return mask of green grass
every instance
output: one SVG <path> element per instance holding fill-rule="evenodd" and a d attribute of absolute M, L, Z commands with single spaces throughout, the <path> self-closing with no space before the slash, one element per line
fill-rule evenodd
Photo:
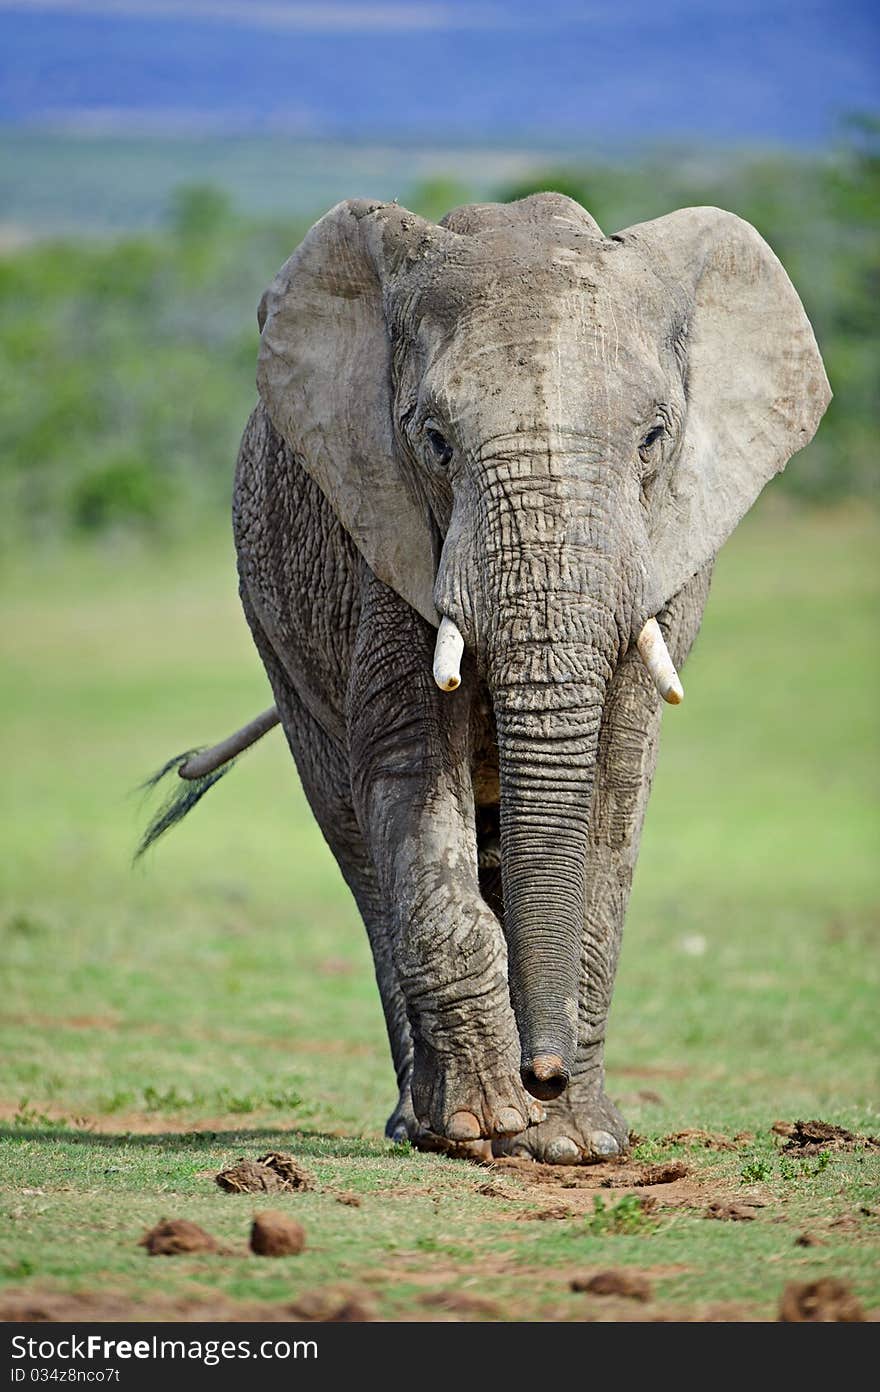
<path fill-rule="evenodd" d="M 698 1311 L 728 1301 L 753 1318 L 773 1316 L 784 1282 L 831 1273 L 848 1281 L 868 1305 L 880 1303 L 876 1245 L 877 1151 L 791 1161 L 768 1131 L 774 1119 L 814 1116 L 876 1134 L 877 878 L 876 874 L 878 519 L 870 511 L 798 512 L 770 496 L 722 554 L 703 632 L 685 674 L 686 704 L 665 714 L 663 746 L 627 931 L 608 1044 L 610 1086 L 642 1140 L 641 1160 L 686 1156 L 700 1191 L 691 1205 L 642 1213 L 605 1189 L 572 1217 L 552 1222 L 514 1222 L 541 1202 L 513 1173 L 497 1177 L 507 1200 L 481 1195 L 485 1170 L 388 1146 L 381 1134 L 395 1091 L 364 931 L 306 805 L 279 733 L 271 734 L 145 862 L 129 868 L 144 813 L 129 789 L 174 751 L 219 737 L 267 704 L 267 687 L 238 609 L 230 543 L 213 540 L 166 552 L 124 548 L 34 555 L 5 569 L 0 702 L 3 736 L 2 989 L 0 1021 L 0 1281 L 23 1290 L 92 1290 L 238 1301 L 293 1301 L 303 1290 L 342 1282 L 365 1289 L 380 1316 L 437 1316 L 418 1296 L 443 1290 L 490 1300 L 507 1317 L 603 1318 L 620 1303 L 568 1292 L 568 1277 L 584 1269 L 627 1264 L 654 1272 L 655 1302 L 639 1310 Z M 223 1164 L 273 1148 L 292 1150 L 316 1173 L 320 1191 L 278 1200 L 306 1223 L 310 1245 L 301 1257 L 272 1262 L 243 1255 L 253 1199 L 221 1194 L 210 1178 Z M 153 1262 L 136 1240 L 160 1216 L 189 1216 L 241 1253 Z M 687 1150 L 659 1139 L 687 1127 L 754 1135 L 734 1152 Z M 705 1202 L 732 1194 L 762 1199 L 755 1222 L 705 1222 Z M 824 1244 L 804 1250 L 793 1241 L 808 1227 Z M 359 1209 L 335 1202 L 339 1189 L 361 1194 Z"/>

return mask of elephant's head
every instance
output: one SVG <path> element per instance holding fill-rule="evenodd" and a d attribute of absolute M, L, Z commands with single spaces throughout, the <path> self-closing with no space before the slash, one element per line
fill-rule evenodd
<path fill-rule="evenodd" d="M 436 226 L 391 203 L 343 202 L 316 224 L 263 297 L 258 384 L 273 422 L 322 489 L 374 572 L 432 623 L 451 619 L 487 682 L 495 709 L 501 776 L 502 865 L 512 998 L 521 1039 L 524 1082 L 540 1098 L 563 1089 L 574 1055 L 587 833 L 603 704 L 616 663 L 656 613 L 716 552 L 769 479 L 811 438 L 831 395 L 809 322 L 781 265 L 751 225 L 716 208 L 688 208 L 607 238 L 581 206 L 557 194 L 541 194 L 516 203 L 459 208 Z"/>

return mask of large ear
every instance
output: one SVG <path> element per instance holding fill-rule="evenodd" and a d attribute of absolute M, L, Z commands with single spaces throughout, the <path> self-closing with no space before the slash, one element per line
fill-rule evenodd
<path fill-rule="evenodd" d="M 350 201 L 337 205 L 315 225 L 278 274 L 260 303 L 259 320 L 262 332 L 256 383 L 275 427 L 293 449 L 297 459 L 319 485 L 374 573 L 435 625 L 438 621 L 432 597 L 434 578 L 433 532 L 427 511 L 415 496 L 399 457 L 391 416 L 391 347 L 383 309 L 383 278 L 388 264 L 402 258 L 428 227 L 438 236 L 449 236 L 395 205 Z"/>
<path fill-rule="evenodd" d="M 685 209 L 626 230 L 619 239 L 637 252 L 667 286 L 667 302 L 685 306 L 680 343 L 685 367 L 686 417 L 679 458 L 652 502 L 651 539 L 658 593 L 651 598 L 659 609 L 719 549 L 770 478 L 783 469 L 789 458 L 810 441 L 832 396 L 814 335 L 798 296 L 780 262 L 753 227 L 735 215 L 710 207 Z"/>

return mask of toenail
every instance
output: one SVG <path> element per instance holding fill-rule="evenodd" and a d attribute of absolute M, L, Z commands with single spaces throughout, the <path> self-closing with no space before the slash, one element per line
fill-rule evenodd
<path fill-rule="evenodd" d="M 409 1139 L 407 1127 L 404 1122 L 400 1122 L 394 1128 L 389 1138 L 394 1144 L 400 1144 Z"/>
<path fill-rule="evenodd" d="M 525 1123 L 520 1112 L 511 1107 L 500 1108 L 495 1120 L 495 1133 L 501 1135 L 518 1133 L 525 1128 Z"/>
<path fill-rule="evenodd" d="M 476 1116 L 468 1111 L 461 1110 L 452 1114 L 445 1128 L 445 1134 L 449 1139 L 457 1141 L 468 1141 L 480 1138 L 481 1132 L 481 1126 Z"/>
<path fill-rule="evenodd" d="M 547 1115 L 546 1110 L 538 1101 L 533 1101 L 529 1108 L 529 1122 L 534 1125 L 539 1124 L 546 1120 Z"/>
<path fill-rule="evenodd" d="M 620 1153 L 620 1146 L 612 1134 L 604 1130 L 595 1130 L 590 1133 L 589 1139 L 591 1151 L 596 1155 L 605 1156 L 613 1156 Z"/>
<path fill-rule="evenodd" d="M 573 1140 L 566 1136 L 559 1136 L 550 1141 L 545 1148 L 545 1160 L 551 1164 L 571 1164 L 578 1161 L 580 1153 L 579 1148 Z"/>

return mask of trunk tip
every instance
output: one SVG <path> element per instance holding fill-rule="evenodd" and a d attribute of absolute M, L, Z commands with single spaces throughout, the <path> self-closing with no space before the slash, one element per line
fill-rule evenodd
<path fill-rule="evenodd" d="M 521 1070 L 521 1076 L 525 1089 L 540 1101 L 550 1101 L 559 1097 L 565 1089 L 569 1080 L 569 1072 L 559 1054 L 542 1054 L 536 1056 L 528 1063 L 524 1064 Z"/>

